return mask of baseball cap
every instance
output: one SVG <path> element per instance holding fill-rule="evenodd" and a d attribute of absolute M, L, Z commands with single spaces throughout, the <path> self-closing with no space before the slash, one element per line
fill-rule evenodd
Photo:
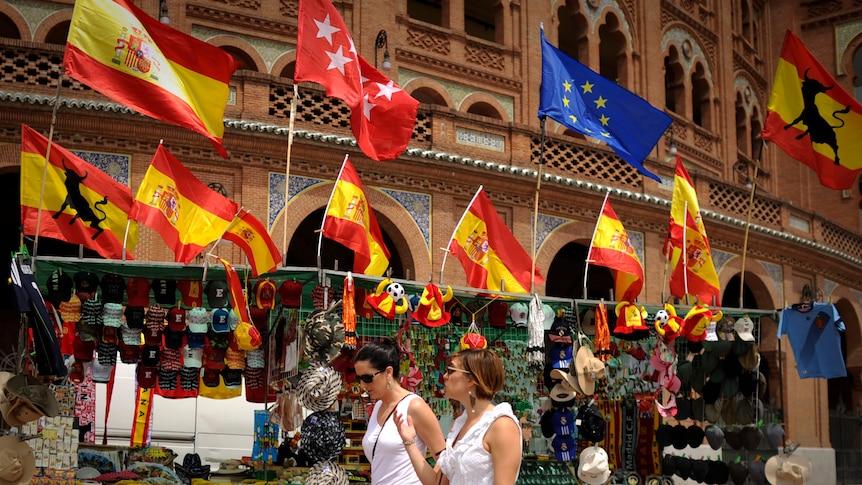
<path fill-rule="evenodd" d="M 511 317 L 514 326 L 526 326 L 528 319 L 529 308 L 527 304 L 523 302 L 517 302 L 509 305 L 509 316 Z"/>
<path fill-rule="evenodd" d="M 207 305 L 211 308 L 220 308 L 227 307 L 229 303 L 229 289 L 227 283 L 222 280 L 212 280 L 207 283 L 205 291 L 207 301 Z"/>
<path fill-rule="evenodd" d="M 93 298 L 98 290 L 99 280 L 97 275 L 88 271 L 79 271 L 72 277 L 75 284 L 76 292 L 81 300 Z"/>
<path fill-rule="evenodd" d="M 207 334 L 187 333 L 186 338 L 187 336 L 187 346 L 194 348 L 203 348 L 206 343 Z"/>
<path fill-rule="evenodd" d="M 141 361 L 143 366 L 154 367 L 158 367 L 160 360 L 160 350 L 159 346 L 155 345 L 145 345 L 141 350 Z"/>
<path fill-rule="evenodd" d="M 186 326 L 186 320 L 187 314 L 186 310 L 179 306 L 175 306 L 170 309 L 168 313 L 168 326 L 171 330 L 181 332 L 185 330 Z"/>
<path fill-rule="evenodd" d="M 153 279 L 151 286 L 154 298 L 157 303 L 164 305 L 175 305 L 177 300 L 176 296 L 177 284 L 175 280 L 163 279 Z"/>
<path fill-rule="evenodd" d="M 102 299 L 107 303 L 122 303 L 125 292 L 125 280 L 121 275 L 114 273 L 109 273 L 104 275 L 100 283 L 100 287 L 102 290 Z"/>
<path fill-rule="evenodd" d="M 203 348 L 193 348 L 187 345 L 182 349 L 183 362 L 183 366 L 190 368 L 198 368 L 202 367 Z"/>
<path fill-rule="evenodd" d="M 208 331 L 209 315 L 206 309 L 202 307 L 193 307 L 188 311 L 187 316 L 188 329 L 189 333 L 200 334 L 204 334 Z"/>
<path fill-rule="evenodd" d="M 737 319 L 734 325 L 734 330 L 741 340 L 748 342 L 752 342 L 755 341 L 755 337 L 753 334 L 754 327 L 754 323 L 747 315 L 738 319 Z"/>
<path fill-rule="evenodd" d="M 126 318 L 126 325 L 131 328 L 138 329 L 143 329 L 146 310 L 144 306 L 132 306 L 130 305 L 125 307 L 124 314 Z"/>
<path fill-rule="evenodd" d="M 158 367 L 154 367 L 142 365 L 139 365 L 137 369 L 137 378 L 139 387 L 148 389 L 156 387 L 158 372 Z"/>
<path fill-rule="evenodd" d="M 554 410 L 554 414 L 552 418 L 552 422 L 555 434 L 560 435 L 572 435 L 577 433 L 577 428 L 575 424 L 575 416 L 570 408 L 559 408 Z"/>
<path fill-rule="evenodd" d="M 557 369 L 568 369 L 572 362 L 573 358 L 573 350 L 571 345 L 559 344 L 554 344 L 551 348 L 549 352 L 552 368 Z"/>
<path fill-rule="evenodd" d="M 184 305 L 193 308 L 203 306 L 203 286 L 200 280 L 181 280 L 177 282 L 177 288 L 180 292 L 182 301 Z"/>
<path fill-rule="evenodd" d="M 506 320 L 508 315 L 509 305 L 505 301 L 499 300 L 494 300 L 489 304 L 488 311 L 488 322 L 491 327 L 500 328 L 504 328 L 506 325 Z"/>
<path fill-rule="evenodd" d="M 136 277 L 131 277 L 126 284 L 126 291 L 128 299 L 128 305 L 134 306 L 147 307 L 150 303 L 150 299 L 149 295 L 150 291 L 150 284 L 147 279 Z"/>
<path fill-rule="evenodd" d="M 184 342 L 185 331 L 170 330 L 170 328 L 166 328 L 163 333 L 164 335 L 164 347 L 167 349 L 178 349 L 183 348 Z"/>
<path fill-rule="evenodd" d="M 562 317 L 556 317 L 548 333 L 549 340 L 556 343 L 572 344 L 572 330 L 567 320 Z"/>
<path fill-rule="evenodd" d="M 140 355 L 141 346 L 135 345 L 131 345 L 121 341 L 119 344 L 120 359 L 122 363 L 128 364 L 132 364 L 136 363 Z"/>
<path fill-rule="evenodd" d="M 211 328 L 214 333 L 225 333 L 230 331 L 229 316 L 229 312 L 224 308 L 214 308 L 211 313 Z"/>
<path fill-rule="evenodd" d="M 72 291 L 74 283 L 71 277 L 66 273 L 58 269 L 53 272 L 50 276 L 47 283 L 47 290 L 48 300 L 52 302 L 55 306 L 59 306 L 61 302 L 69 301 L 72 295 Z"/>
<path fill-rule="evenodd" d="M 576 450 L 577 452 L 575 440 L 572 435 L 562 435 L 558 434 L 552 441 L 552 446 L 554 450 L 554 454 L 556 459 L 561 462 L 567 462 L 575 459 L 577 455 Z"/>
<path fill-rule="evenodd" d="M 576 417 L 575 424 L 578 428 L 579 436 L 583 439 L 594 442 L 602 441 L 605 437 L 607 425 L 604 418 L 598 408 L 595 404 L 584 404 L 579 409 Z"/>
<path fill-rule="evenodd" d="M 299 308 L 301 305 L 301 301 L 303 285 L 294 279 L 283 281 L 279 287 L 278 291 L 281 301 L 281 305 L 290 308 Z"/>
<path fill-rule="evenodd" d="M 275 284 L 271 279 L 262 279 L 257 281 L 253 287 L 254 300 L 256 308 L 271 310 L 275 308 L 275 296 L 277 292 L 277 288 Z"/>

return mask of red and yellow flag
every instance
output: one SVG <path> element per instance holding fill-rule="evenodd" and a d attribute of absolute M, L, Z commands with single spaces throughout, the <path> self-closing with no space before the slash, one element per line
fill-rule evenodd
<path fill-rule="evenodd" d="M 39 235 L 82 245 L 109 259 L 123 259 L 123 242 L 132 201 L 132 195 L 130 189 L 93 165 L 76 156 L 56 143 L 52 143 L 50 162 L 45 171 L 48 139 L 27 125 L 22 125 L 20 200 L 24 235 L 36 235 L 37 220 L 40 216 L 40 200 L 44 175 L 44 194 L 41 207 L 41 223 L 39 227 Z M 138 239 L 138 224 L 130 224 L 126 246 L 128 252 L 133 251 Z"/>
<path fill-rule="evenodd" d="M 239 64 L 229 53 L 161 23 L 149 16 L 128 0 L 76 0 L 74 7 L 63 62 L 67 74 L 112 99 L 153 118 L 168 122 L 200 133 L 209 138 L 222 157 L 228 156 L 221 144 L 224 131 L 224 112 L 229 96 L 229 81 Z"/>
<path fill-rule="evenodd" d="M 762 138 L 775 143 L 788 155 L 813 169 L 818 175 L 822 185 L 835 189 L 846 189 L 851 188 L 862 165 L 862 104 L 840 86 L 829 72 L 811 54 L 804 45 L 791 31 L 787 29 L 775 76 Z"/>
<path fill-rule="evenodd" d="M 703 303 L 712 304 L 713 296 L 717 301 L 720 297 L 720 284 L 713 261 L 710 247 L 701 215 L 694 185 L 678 154 L 677 160 L 669 228 L 664 250 L 670 260 L 673 270 L 670 280 L 670 291 L 673 296 L 681 298 L 688 294 L 698 297 Z"/>
<path fill-rule="evenodd" d="M 643 268 L 625 229 L 606 196 L 596 227 L 592 243 L 587 258 L 588 262 L 615 270 L 615 294 L 618 300 L 632 302 L 636 300 L 643 288 Z"/>
<path fill-rule="evenodd" d="M 532 260 L 506 225 L 492 204 L 481 185 L 455 230 L 447 249 L 459 260 L 467 275 L 467 281 L 470 287 L 516 293 L 527 293 L 531 291 Z M 544 279 L 536 268 L 535 273 L 535 284 L 540 284 Z"/>
<path fill-rule="evenodd" d="M 187 264 L 209 244 L 221 238 L 235 216 L 238 208 L 237 204 L 213 190 L 199 180 L 160 144 L 155 155 L 142 181 L 132 206 L 130 219 L 138 221 L 157 231 L 175 255 L 175 261 Z"/>
<path fill-rule="evenodd" d="M 281 254 L 264 225 L 248 211 L 242 209 L 228 229 L 223 238 L 236 244 L 241 248 L 248 258 L 252 271 L 252 277 L 257 277 L 262 274 L 274 271 L 282 260 Z"/>
<path fill-rule="evenodd" d="M 354 251 L 354 272 L 375 276 L 382 276 L 388 267 L 390 254 L 384 243 L 378 223 L 365 194 L 363 186 L 355 169 L 346 156 L 342 168 L 334 187 L 324 218 L 322 232 L 323 236 L 340 243 Z"/>

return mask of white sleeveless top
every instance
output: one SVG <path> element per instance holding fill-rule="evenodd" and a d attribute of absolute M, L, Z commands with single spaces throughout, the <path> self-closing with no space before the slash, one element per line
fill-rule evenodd
<path fill-rule="evenodd" d="M 422 485 L 415 471 L 398 432 L 394 419 L 394 413 L 385 421 L 382 427 L 378 424 L 378 414 L 383 401 L 377 401 L 368 420 L 367 429 L 362 441 L 365 456 L 371 464 L 372 485 Z M 397 412 L 406 416 L 410 402 L 414 399 L 422 399 L 417 394 L 409 394 L 396 405 Z M 414 442 L 424 456 L 428 446 L 417 436 Z"/>
<path fill-rule="evenodd" d="M 494 469 L 491 455 L 483 446 L 483 438 L 489 428 L 495 420 L 501 417 L 507 417 L 518 423 L 509 403 L 501 403 L 483 415 L 477 423 L 472 426 L 458 442 L 454 449 L 452 445 L 466 421 L 466 413 L 457 418 L 447 438 L 446 448 L 440 456 L 438 462 L 442 471 L 449 479 L 450 485 L 492 485 L 494 481 Z M 521 446 L 520 440 L 512 446 Z"/>

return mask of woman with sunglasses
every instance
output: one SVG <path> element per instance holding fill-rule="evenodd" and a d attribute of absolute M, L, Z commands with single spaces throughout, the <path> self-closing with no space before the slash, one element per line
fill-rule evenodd
<path fill-rule="evenodd" d="M 360 385 L 371 400 L 376 401 L 368 422 L 367 429 L 362 442 L 365 454 L 371 465 L 372 485 L 421 485 L 393 420 L 396 413 L 409 416 L 415 425 L 413 444 L 417 452 L 424 456 L 429 448 L 436 454 L 444 448 L 445 444 L 441 428 L 433 411 L 421 397 L 403 388 L 400 384 L 400 371 L 401 351 L 394 340 L 388 338 L 380 341 L 369 342 L 361 347 L 354 358 L 354 366 Z"/>
<path fill-rule="evenodd" d="M 485 349 L 469 349 L 454 354 L 444 378 L 445 396 L 463 403 L 465 408 L 463 414 L 455 420 L 446 441 L 446 446 L 437 461 L 437 466 L 433 468 L 425 461 L 423 452 L 416 447 L 417 430 L 412 416 L 396 412 L 395 419 L 404 446 L 423 485 L 514 485 L 518 477 L 521 461 L 521 429 L 509 403 L 494 405 L 492 401 L 496 394 L 503 386 L 505 377 L 502 363 L 495 352 Z"/>

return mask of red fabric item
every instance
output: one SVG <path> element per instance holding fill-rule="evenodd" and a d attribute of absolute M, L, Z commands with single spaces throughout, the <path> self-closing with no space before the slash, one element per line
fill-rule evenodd
<path fill-rule="evenodd" d="M 128 306 L 148 307 L 150 303 L 150 281 L 144 278 L 134 277 L 128 280 L 126 284 L 126 289 L 128 300 Z"/>
<path fill-rule="evenodd" d="M 267 229 L 259 220 L 243 209 L 236 217 L 234 222 L 224 234 L 223 238 L 238 245 L 246 255 L 252 270 L 252 277 L 257 277 L 261 274 L 272 272 L 277 269 L 278 265 L 282 260 L 281 254 L 271 237 Z"/>
<path fill-rule="evenodd" d="M 177 282 L 177 289 L 180 291 L 183 304 L 192 308 L 199 307 L 203 307 L 203 285 L 201 281 L 193 280 L 181 280 Z"/>

